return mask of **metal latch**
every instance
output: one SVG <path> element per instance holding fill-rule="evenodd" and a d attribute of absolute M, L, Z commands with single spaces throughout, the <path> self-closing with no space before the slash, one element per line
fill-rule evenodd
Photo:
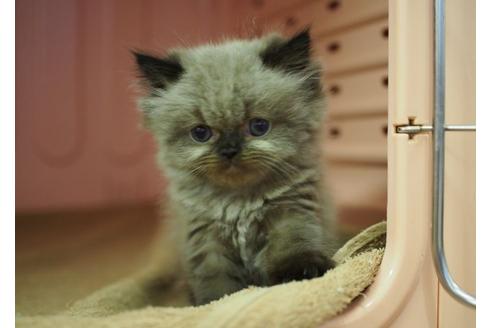
<path fill-rule="evenodd" d="M 425 124 L 424 125 L 420 124 L 415 124 L 414 119 L 410 119 L 409 124 L 396 126 L 396 133 L 404 134 L 408 135 L 410 139 L 413 139 L 414 135 L 424 133 L 429 133 L 433 131 L 433 126 Z M 444 125 L 444 131 L 476 131 L 476 125 Z"/>

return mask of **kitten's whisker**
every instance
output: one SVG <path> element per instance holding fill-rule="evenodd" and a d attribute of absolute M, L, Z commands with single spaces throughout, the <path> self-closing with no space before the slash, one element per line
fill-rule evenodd
<path fill-rule="evenodd" d="M 290 177 L 290 176 L 294 175 L 299 172 L 299 170 L 295 168 L 295 167 L 284 161 L 269 157 L 265 156 L 259 156 L 262 160 L 270 164 L 271 164 L 271 166 L 284 172 Z"/>
<path fill-rule="evenodd" d="M 290 164 L 285 161 L 273 156 L 268 156 L 261 152 L 254 151 L 250 153 L 251 158 L 256 157 L 256 158 L 269 163 L 270 165 L 276 169 L 280 169 L 281 170 L 286 174 L 290 176 L 295 174 L 299 172 L 297 168 Z"/>
<path fill-rule="evenodd" d="M 277 178 L 283 178 L 292 181 L 292 176 L 291 172 L 285 170 L 282 166 L 278 165 L 280 163 L 277 163 L 267 158 L 255 157 L 257 158 L 252 158 L 252 162 L 253 160 L 257 165 L 267 169 L 269 173 L 270 172 L 275 174 L 272 177 L 276 178 L 275 181 L 281 181 Z"/>

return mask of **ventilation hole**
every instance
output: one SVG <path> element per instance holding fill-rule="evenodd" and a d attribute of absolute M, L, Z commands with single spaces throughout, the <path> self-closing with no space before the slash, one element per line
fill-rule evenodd
<path fill-rule="evenodd" d="M 386 87 L 388 87 L 388 77 L 386 76 L 384 76 L 381 81 L 383 86 Z"/>
<path fill-rule="evenodd" d="M 335 138 L 339 137 L 341 132 L 340 132 L 339 128 L 335 127 L 331 127 L 329 130 L 329 136 L 333 138 Z"/>
<path fill-rule="evenodd" d="M 387 39 L 389 34 L 389 32 L 388 27 L 387 27 L 383 28 L 383 29 L 381 33 L 383 37 L 383 38 Z"/>
<path fill-rule="evenodd" d="M 340 6 L 341 4 L 339 0 L 332 0 L 334 1 L 329 1 L 326 6 L 327 9 L 333 11 L 337 10 Z"/>
<path fill-rule="evenodd" d="M 293 17 L 288 17 L 285 22 L 286 26 L 291 27 L 295 26 L 297 24 L 297 20 Z"/>
<path fill-rule="evenodd" d="M 329 88 L 329 90 L 330 94 L 335 95 L 339 94 L 341 90 L 339 86 L 338 85 L 334 85 Z"/>
<path fill-rule="evenodd" d="M 327 51 L 330 52 L 334 53 L 338 51 L 340 47 L 340 44 L 337 42 L 333 42 L 329 44 L 328 44 L 326 48 Z"/>
<path fill-rule="evenodd" d="M 382 131 L 384 135 L 388 135 L 388 125 L 384 125 L 382 128 Z"/>

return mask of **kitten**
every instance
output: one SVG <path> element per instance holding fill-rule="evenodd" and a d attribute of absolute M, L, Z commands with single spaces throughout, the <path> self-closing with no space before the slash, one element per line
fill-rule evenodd
<path fill-rule="evenodd" d="M 251 285 L 267 286 L 287 281 L 317 277 L 334 266 L 330 258 L 337 246 L 330 224 L 332 211 L 329 200 L 323 193 L 319 138 L 326 107 L 320 81 L 320 67 L 311 60 L 310 36 L 307 30 L 289 39 L 274 35 L 252 40 L 240 40 L 188 49 L 176 49 L 164 57 L 134 52 L 135 59 L 148 93 L 139 102 L 146 126 L 154 136 L 158 147 L 157 162 L 169 181 L 167 205 L 179 232 L 186 274 L 196 304 L 204 304 Z"/>

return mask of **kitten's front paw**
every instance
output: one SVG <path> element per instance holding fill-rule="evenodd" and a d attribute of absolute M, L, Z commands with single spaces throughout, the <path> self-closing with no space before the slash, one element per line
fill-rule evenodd
<path fill-rule="evenodd" d="M 283 283 L 295 280 L 311 279 L 322 276 L 327 271 L 335 266 L 334 262 L 329 258 L 319 252 L 307 252 L 288 258 L 278 265 L 270 275 L 270 278 L 273 284 Z"/>

